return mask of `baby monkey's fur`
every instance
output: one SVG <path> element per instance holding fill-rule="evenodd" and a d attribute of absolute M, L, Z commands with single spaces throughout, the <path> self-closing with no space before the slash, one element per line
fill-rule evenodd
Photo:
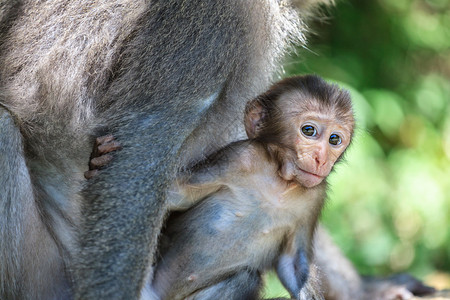
<path fill-rule="evenodd" d="M 312 240 L 317 221 L 326 196 L 326 178 L 334 164 L 342 155 L 351 141 L 354 124 L 352 108 L 349 94 L 336 86 L 328 84 L 317 76 L 299 76 L 286 79 L 273 85 L 268 91 L 247 104 L 245 122 L 249 139 L 230 144 L 179 177 L 169 199 L 172 211 L 195 205 L 183 213 L 176 213 L 169 220 L 160 249 L 161 257 L 155 268 L 151 289 L 158 299 L 217 299 L 226 295 L 226 299 L 258 299 L 260 290 L 262 273 L 267 269 L 275 268 L 282 283 L 294 298 L 322 299 L 317 287 L 302 289 L 308 279 L 309 267 L 312 257 Z M 301 132 L 304 126 L 313 126 L 316 131 L 316 136 L 308 136 Z M 331 144 L 331 134 L 338 134 L 341 140 L 338 145 Z"/>

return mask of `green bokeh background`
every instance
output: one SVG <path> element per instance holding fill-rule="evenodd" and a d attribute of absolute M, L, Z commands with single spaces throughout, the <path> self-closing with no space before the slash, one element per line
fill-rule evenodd
<path fill-rule="evenodd" d="M 321 220 L 330 231 L 333 238 L 361 272 L 370 275 L 383 275 L 399 272 L 409 272 L 424 280 L 431 274 L 450 271 L 450 6 L 449 0 L 341 0 L 326 12 L 323 17 L 311 23 L 311 28 L 315 33 L 309 37 L 308 49 L 300 49 L 288 59 L 285 67 L 286 75 L 315 73 L 350 89 L 354 103 L 358 127 L 356 136 L 344 163 L 339 165 L 329 181 L 331 186 L 328 202 Z M 270 279 L 268 296 L 281 296 L 284 292 Z"/>

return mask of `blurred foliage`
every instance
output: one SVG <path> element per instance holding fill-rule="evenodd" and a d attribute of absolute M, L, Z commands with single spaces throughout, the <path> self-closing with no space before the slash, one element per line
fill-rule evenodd
<path fill-rule="evenodd" d="M 439 270 L 446 272 L 450 271 L 450 18 L 450 4 L 448 0 L 340 0 L 322 18 L 314 21 L 311 27 L 315 34 L 310 37 L 308 49 L 300 49 L 288 61 L 285 68 L 287 75 L 295 74 L 316 73 L 347 88 L 352 92 L 358 129 L 353 143 L 346 157 L 346 162 L 340 164 L 329 180 L 331 187 L 322 219 L 334 239 L 362 273 L 372 275 L 382 275 L 395 272 L 409 272 L 421 278 Z"/>

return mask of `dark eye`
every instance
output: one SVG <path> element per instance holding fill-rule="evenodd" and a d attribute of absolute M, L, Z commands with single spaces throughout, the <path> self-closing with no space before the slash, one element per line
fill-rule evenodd
<path fill-rule="evenodd" d="M 306 125 L 304 126 L 303 126 L 301 130 L 302 130 L 303 134 L 307 136 L 315 136 L 317 133 L 316 129 L 312 126 L 310 125 Z"/>
<path fill-rule="evenodd" d="M 332 134 L 329 139 L 329 143 L 333 145 L 337 145 L 341 144 L 342 140 L 341 141 L 341 137 L 336 134 Z"/>

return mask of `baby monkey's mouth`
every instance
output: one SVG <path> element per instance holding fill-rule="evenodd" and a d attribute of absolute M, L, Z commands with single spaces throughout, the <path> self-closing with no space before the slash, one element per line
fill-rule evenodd
<path fill-rule="evenodd" d="M 308 175 L 313 176 L 319 179 L 322 179 L 327 176 L 322 176 L 315 173 L 310 172 L 305 170 L 301 168 L 297 165 L 296 164 L 296 168 L 303 173 L 304 173 Z"/>
<path fill-rule="evenodd" d="M 305 170 L 297 166 L 296 165 L 297 171 L 297 181 L 303 186 L 309 188 L 311 188 L 318 185 L 319 184 L 324 180 L 326 176 L 322 176 L 312 172 L 308 171 Z"/>
<path fill-rule="evenodd" d="M 311 175 L 319 178 L 323 178 L 324 177 L 317 174 L 306 171 L 302 169 L 299 170 L 309 175 Z"/>

